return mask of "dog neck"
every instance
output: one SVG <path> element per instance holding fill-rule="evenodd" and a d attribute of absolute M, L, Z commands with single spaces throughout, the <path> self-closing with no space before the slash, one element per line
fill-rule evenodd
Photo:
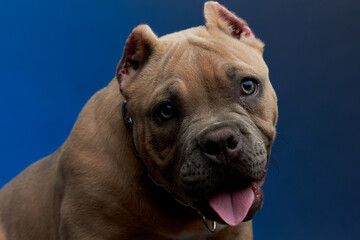
<path fill-rule="evenodd" d="M 120 93 L 118 82 L 114 79 L 109 85 L 95 94 L 84 107 L 77 120 L 68 138 L 61 148 L 60 165 L 74 166 L 73 169 L 79 172 L 62 172 L 63 180 L 74 179 L 74 175 L 85 175 L 80 179 L 92 179 L 85 187 L 90 194 L 95 189 L 101 193 L 103 204 L 108 208 L 113 207 L 107 211 L 112 212 L 119 225 L 128 225 L 127 220 L 121 217 L 123 211 L 137 219 L 138 225 L 128 226 L 127 231 L 147 231 L 152 232 L 156 229 L 168 236 L 179 233 L 183 229 L 193 226 L 194 232 L 206 234 L 199 215 L 196 210 L 184 206 L 178 202 L 165 190 L 157 185 L 149 178 L 147 169 L 140 159 L 136 157 L 132 144 L 131 133 L 122 120 L 121 105 L 124 99 Z M 90 197 L 85 200 L 94 205 L 100 204 Z M 142 219 L 154 219 L 154 221 L 143 222 Z M 104 176 L 104 178 L 96 178 L 96 176 Z M 99 210 L 98 214 L 103 214 Z M 123 199 L 122 195 L 127 196 Z"/>

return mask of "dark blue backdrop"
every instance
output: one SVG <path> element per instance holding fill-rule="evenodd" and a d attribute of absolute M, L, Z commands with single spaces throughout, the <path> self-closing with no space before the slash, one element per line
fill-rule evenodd
<path fill-rule="evenodd" d="M 359 239 L 360 231 L 360 155 L 359 151 L 360 143 L 360 72 L 359 68 L 360 38 L 360 1 L 356 0 L 255 0 L 227 1 L 223 0 L 223 4 L 247 20 L 254 31 L 267 44 L 264 56 L 270 68 L 270 76 L 278 95 L 280 115 L 277 140 L 273 153 L 269 176 L 265 188 L 265 204 L 254 220 L 255 239 L 297 240 L 310 239 Z M 126 39 L 132 28 L 141 23 L 148 23 L 159 36 L 164 34 L 203 24 L 202 7 L 203 1 L 186 0 L 178 1 L 128 1 L 20 0 L 1 0 L 0 5 L 0 172 L 0 188 L 24 168 L 38 159 L 53 152 L 66 139 L 79 112 L 89 97 L 112 79 Z"/>

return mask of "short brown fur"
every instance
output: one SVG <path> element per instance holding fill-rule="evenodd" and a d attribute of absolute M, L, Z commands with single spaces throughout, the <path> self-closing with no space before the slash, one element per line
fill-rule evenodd
<path fill-rule="evenodd" d="M 173 81 L 173 89 L 187 104 L 187 111 L 196 112 L 197 116 L 192 116 L 189 125 L 200 119 L 202 125 L 212 124 L 208 117 L 213 108 L 218 109 L 227 106 L 226 96 L 234 97 L 226 92 L 231 81 L 221 82 L 215 80 L 227 78 L 224 66 L 229 63 L 234 64 L 238 75 L 250 74 L 263 80 L 264 93 L 254 106 L 241 110 L 249 116 L 262 134 L 262 142 L 271 147 L 274 140 L 277 117 L 276 96 L 268 77 L 268 70 L 262 58 L 263 44 L 259 39 L 251 39 L 242 35 L 240 40 L 230 37 L 224 30 L 225 24 L 217 12 L 219 5 L 215 2 L 209 2 L 204 5 L 207 25 L 175 33 L 158 38 L 147 25 L 142 25 L 134 29 L 133 33 L 138 37 L 136 52 L 132 60 L 140 63 L 139 70 L 126 67 L 124 58 L 120 61 L 115 78 L 106 87 L 95 94 L 83 108 L 67 140 L 55 153 L 33 164 L 0 190 L 0 239 L 48 239 L 212 239 L 232 239 L 247 240 L 252 239 L 252 221 L 244 222 L 235 227 L 220 224 L 216 233 L 212 235 L 206 232 L 200 217 L 194 210 L 179 204 L 169 195 L 150 181 L 147 175 L 148 168 L 155 178 L 185 200 L 190 197 L 169 180 L 160 170 L 169 165 L 167 157 L 175 154 L 174 148 L 161 143 L 154 148 L 153 136 L 159 136 L 165 133 L 149 122 L 148 113 L 150 103 L 157 101 L 160 97 L 157 93 L 166 85 Z M 141 156 L 142 162 L 135 156 L 131 140 L 132 134 L 122 120 L 121 105 L 125 98 L 128 102 L 127 111 L 135 121 L 134 126 L 135 145 Z M 165 134 L 164 139 L 172 140 L 171 136 Z M 219 96 L 226 97 L 221 101 L 217 100 Z"/>

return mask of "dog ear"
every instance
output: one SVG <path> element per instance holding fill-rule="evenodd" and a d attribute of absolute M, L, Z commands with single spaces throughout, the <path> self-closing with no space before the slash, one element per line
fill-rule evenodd
<path fill-rule="evenodd" d="M 116 77 L 120 84 L 120 90 L 123 91 L 124 87 L 127 83 L 129 76 L 135 72 L 139 71 L 149 58 L 154 50 L 155 47 L 158 41 L 157 37 L 148 25 L 140 25 L 135 28 L 129 36 L 127 40 L 124 48 L 123 55 L 117 67 L 116 72 Z"/>
<path fill-rule="evenodd" d="M 206 26 L 209 30 L 215 28 L 217 28 L 230 35 L 238 39 L 245 37 L 251 38 L 255 38 L 254 34 L 249 27 L 245 20 L 238 17 L 234 14 L 229 11 L 223 6 L 217 2 L 213 1 L 205 2 L 204 9 L 204 15 L 206 22 Z"/>

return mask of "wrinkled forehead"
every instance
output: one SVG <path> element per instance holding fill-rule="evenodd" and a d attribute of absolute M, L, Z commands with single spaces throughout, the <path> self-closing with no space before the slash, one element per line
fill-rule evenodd
<path fill-rule="evenodd" d="M 155 64 L 160 68 L 157 72 L 156 81 L 162 82 L 162 84 L 155 84 L 155 88 L 150 99 L 157 102 L 169 99 L 182 102 L 193 102 L 193 105 L 203 105 L 204 101 L 218 101 L 225 96 L 230 96 L 234 93 L 231 89 L 245 77 L 253 77 L 261 80 L 261 82 L 268 82 L 268 72 L 267 67 L 262 58 L 261 53 L 245 44 L 239 43 L 227 43 L 213 37 L 206 33 L 183 35 L 177 33 L 169 36 L 165 51 L 161 55 L 160 62 Z"/>
<path fill-rule="evenodd" d="M 268 81 L 268 69 L 262 57 L 262 52 L 252 46 L 238 40 L 225 36 L 217 36 L 211 35 L 205 28 L 199 27 L 164 36 L 161 40 L 165 46 L 162 58 L 162 62 L 160 65 L 163 69 L 162 73 L 164 78 L 180 78 L 188 84 L 195 84 L 201 78 L 208 79 L 218 79 L 223 77 L 223 75 L 234 74 L 245 76 L 250 76 L 263 79 Z"/>

